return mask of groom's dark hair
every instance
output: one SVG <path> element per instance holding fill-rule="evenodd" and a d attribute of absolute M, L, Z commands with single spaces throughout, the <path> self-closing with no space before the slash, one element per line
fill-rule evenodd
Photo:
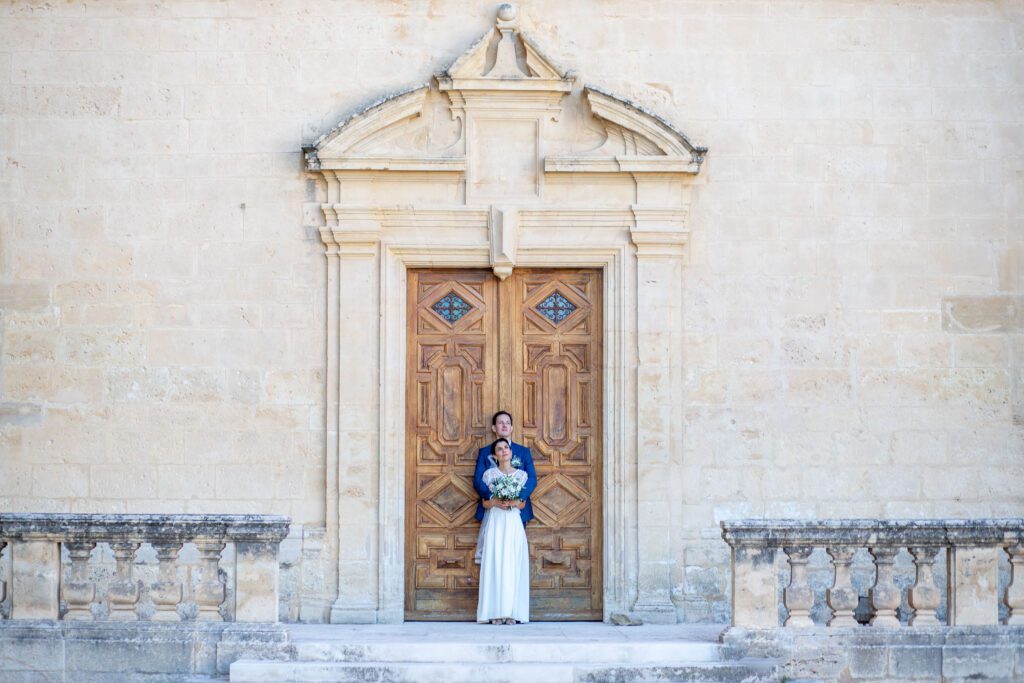
<path fill-rule="evenodd" d="M 509 412 L 504 410 L 501 410 L 493 414 L 492 421 L 492 426 L 496 426 L 496 423 L 499 416 L 504 415 L 509 417 L 510 422 L 514 422 L 512 416 Z"/>
<path fill-rule="evenodd" d="M 511 444 L 508 439 L 502 437 L 495 440 L 491 445 L 490 449 L 491 451 L 491 455 L 496 455 L 496 447 L 499 442 L 503 442 L 507 444 L 511 449 Z"/>

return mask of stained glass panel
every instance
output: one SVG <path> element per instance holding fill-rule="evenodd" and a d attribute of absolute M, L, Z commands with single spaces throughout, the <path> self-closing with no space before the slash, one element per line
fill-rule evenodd
<path fill-rule="evenodd" d="M 472 306 L 465 301 L 454 292 L 450 292 L 435 303 L 432 308 L 437 314 L 450 323 L 456 322 L 472 309 Z"/>
<path fill-rule="evenodd" d="M 576 306 L 568 300 L 560 293 L 560 292 L 555 291 L 535 307 L 539 312 L 553 322 L 557 324 L 561 322 L 576 310 Z"/>

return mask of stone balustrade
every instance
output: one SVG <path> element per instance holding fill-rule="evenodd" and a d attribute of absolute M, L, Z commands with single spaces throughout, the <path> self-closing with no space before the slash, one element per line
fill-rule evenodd
<path fill-rule="evenodd" d="M 278 618 L 278 555 L 280 543 L 288 533 L 289 518 L 281 516 L 243 515 L 0 514 L 0 603 L 9 619 L 93 620 L 98 613 L 113 621 L 134 621 L 147 612 L 150 621 L 174 622 L 182 620 L 182 612 L 201 621 L 276 622 Z M 98 544 L 108 544 L 115 563 L 113 574 L 103 585 L 103 595 L 89 563 Z M 158 565 L 153 582 L 144 583 L 135 576 L 138 554 L 143 544 L 151 544 Z M 193 544 L 199 561 L 193 566 L 182 568 L 177 560 L 185 544 Z M 152 608 L 140 611 L 140 596 L 144 591 Z M 191 610 L 179 609 L 188 600 L 195 606 Z M 106 609 L 93 609 L 101 603 Z"/>
<path fill-rule="evenodd" d="M 780 620 L 777 559 L 780 549 L 788 563 L 788 582 L 781 592 L 786 614 L 784 626 L 798 628 L 816 626 L 810 614 L 815 606 L 815 593 L 808 580 L 808 560 L 817 547 L 826 552 L 834 580 L 824 593 L 830 616 L 827 627 L 857 626 L 862 622 L 855 616 L 861 595 L 852 582 L 851 563 L 857 550 L 866 548 L 874 566 L 874 581 L 866 595 L 871 607 L 870 625 L 877 627 L 900 627 L 904 622 L 911 627 L 1007 625 L 1024 625 L 1024 519 L 875 520 L 871 519 L 817 520 L 743 520 L 722 522 L 722 536 L 732 549 L 732 625 L 749 628 L 776 628 Z M 906 548 L 915 570 L 904 604 L 902 589 L 895 580 L 897 555 Z M 1009 556 L 1009 582 L 1004 592 L 999 591 L 999 561 L 1003 551 Z M 1000 621 L 1000 601 L 1005 601 L 1007 619 Z"/>

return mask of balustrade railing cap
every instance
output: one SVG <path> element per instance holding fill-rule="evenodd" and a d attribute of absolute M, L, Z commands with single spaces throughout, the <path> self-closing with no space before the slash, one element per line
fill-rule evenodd
<path fill-rule="evenodd" d="M 789 547 L 810 546 L 821 547 L 891 545 L 907 546 L 920 545 L 988 545 L 1000 542 L 1024 542 L 1024 518 L 974 519 L 857 519 L 813 520 L 801 519 L 750 519 L 728 520 L 721 522 L 723 539 L 732 547 Z"/>
<path fill-rule="evenodd" d="M 278 515 L 213 514 L 100 514 L 78 513 L 0 513 L 0 539 L 50 539 L 60 541 L 171 541 L 184 542 L 200 539 L 216 539 L 246 542 L 280 542 L 287 535 L 290 522 L 289 517 Z"/>

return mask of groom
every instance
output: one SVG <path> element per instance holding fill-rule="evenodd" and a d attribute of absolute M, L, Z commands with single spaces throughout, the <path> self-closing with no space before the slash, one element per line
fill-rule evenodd
<path fill-rule="evenodd" d="M 518 469 L 524 470 L 529 478 L 521 491 L 521 498 L 526 502 L 520 513 L 524 526 L 533 516 L 532 506 L 529 498 L 538 483 L 530 449 L 520 444 L 511 441 L 512 428 L 512 417 L 507 411 L 501 410 L 494 414 L 492 418 L 492 431 L 496 438 L 506 438 L 511 444 L 513 465 Z M 479 449 L 474 478 L 474 487 L 482 499 L 478 503 L 475 517 L 478 521 L 483 519 L 484 511 L 482 500 L 491 498 L 491 493 L 483 481 L 483 475 L 486 470 L 493 466 L 490 460 L 491 452 L 491 444 Z"/>

